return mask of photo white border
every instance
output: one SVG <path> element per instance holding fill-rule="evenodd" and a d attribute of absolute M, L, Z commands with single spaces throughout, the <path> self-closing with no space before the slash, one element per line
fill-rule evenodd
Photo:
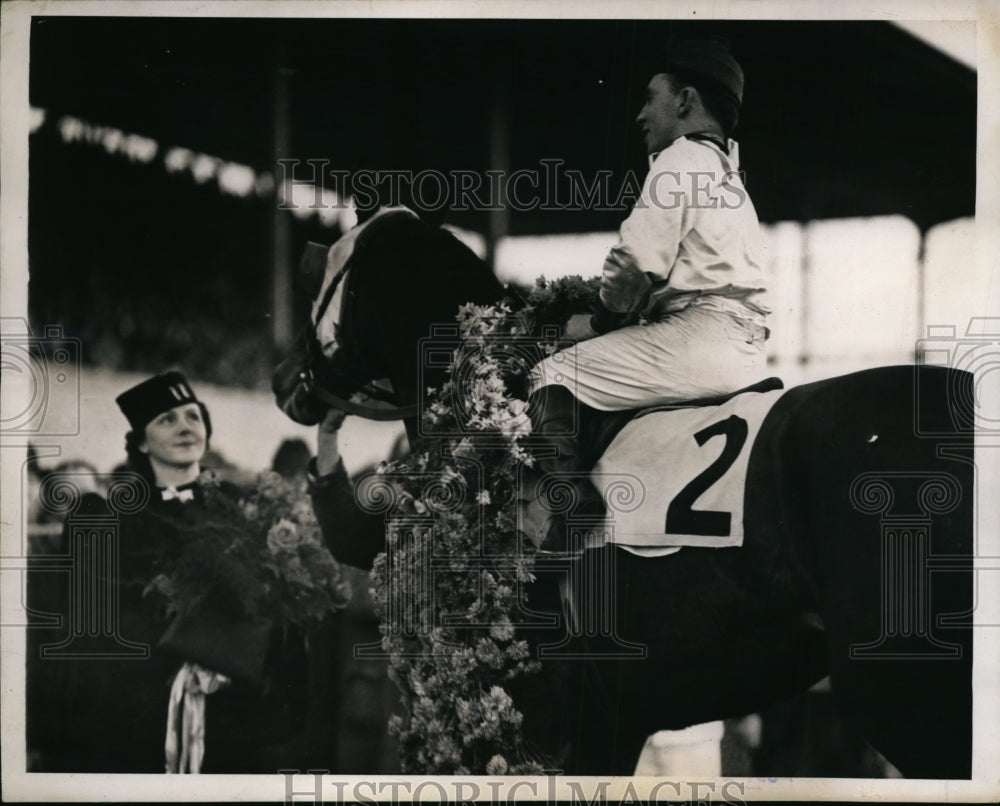
<path fill-rule="evenodd" d="M 700 3 L 632 0 L 628 2 L 517 2 L 464 0 L 340 2 L 225 0 L 193 3 L 152 0 L 14 0 L 0 6 L 0 299 L 0 317 L 27 317 L 28 66 L 30 17 L 43 15 L 100 16 L 467 18 L 608 18 L 859 20 L 975 20 L 978 44 L 977 265 L 994 287 L 989 314 L 1000 317 L 1000 228 L 983 224 L 1000 220 L 1000 2 L 952 0 L 898 2 L 854 0 L 834 4 L 821 0 L 722 0 Z M 24 774 L 24 633 L 18 628 L 0 629 L 0 708 L 2 712 L 2 780 L 4 800 L 256 801 L 284 799 L 286 782 L 279 776 L 140 776 Z M 1000 629 L 983 626 L 976 629 L 974 734 L 976 751 L 972 781 L 934 781 L 842 779 L 718 779 L 743 781 L 745 800 L 902 800 L 928 802 L 996 802 L 1000 795 Z M 0 503 L 3 559 L 18 554 L 24 521 L 20 499 L 20 472 L 27 446 L 4 445 L 0 458 Z M 334 781 L 344 781 L 343 793 L 361 792 L 375 800 L 389 796 L 393 782 L 438 780 L 453 793 L 456 782 L 486 779 L 375 776 L 328 779 L 323 800 L 336 803 Z M 980 496 L 977 511 L 981 553 L 1000 558 L 1000 497 Z M 619 802 L 631 780 L 640 794 L 657 783 L 651 779 L 560 778 L 555 779 L 556 798 L 571 798 L 570 782 L 580 782 L 588 794 L 599 781 L 610 781 L 607 802 Z M 1000 624 L 1000 584 L 989 584 L 996 571 L 980 573 L 978 623 Z M 1000 447 L 985 440 L 976 448 L 980 478 L 1000 480 Z M 21 611 L 19 585 L 0 586 L 1 623 Z M 1000 372 L 983 376 L 979 392 L 1000 401 Z M 0 385 L 0 406 L 9 412 L 20 389 L 8 381 Z M 551 779 L 534 779 L 538 799 L 551 798 Z M 495 796 L 505 797 L 519 779 L 507 779 Z M 520 784 L 513 794 L 522 800 L 531 795 L 531 789 Z M 296 778 L 296 791 L 312 785 L 304 778 Z M 381 797 L 366 786 L 384 784 Z"/>

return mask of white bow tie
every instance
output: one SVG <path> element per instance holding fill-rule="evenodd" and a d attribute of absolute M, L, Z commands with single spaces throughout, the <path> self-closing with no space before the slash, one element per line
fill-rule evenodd
<path fill-rule="evenodd" d="M 162 501 L 177 500 L 181 503 L 194 500 L 194 493 L 193 489 L 186 489 L 178 490 L 172 487 L 168 487 L 161 490 Z"/>

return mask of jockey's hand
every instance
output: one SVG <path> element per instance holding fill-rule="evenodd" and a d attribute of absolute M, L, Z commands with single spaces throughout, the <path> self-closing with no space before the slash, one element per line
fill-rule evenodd
<path fill-rule="evenodd" d="M 316 471 L 319 476 L 324 476 L 334 472 L 340 460 L 337 434 L 346 417 L 346 413 L 337 409 L 331 408 L 327 412 L 324 418 L 318 426 Z"/>
<path fill-rule="evenodd" d="M 598 335 L 591 324 L 592 314 L 587 313 L 585 314 L 578 314 L 571 316 L 564 329 L 563 334 L 563 338 L 579 341 L 587 340 Z"/>

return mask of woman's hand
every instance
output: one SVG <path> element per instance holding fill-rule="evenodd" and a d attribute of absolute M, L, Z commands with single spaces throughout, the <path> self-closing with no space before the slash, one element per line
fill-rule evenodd
<path fill-rule="evenodd" d="M 317 449 L 316 470 L 320 477 L 327 475 L 335 470 L 340 460 L 337 434 L 346 417 L 346 413 L 337 409 L 331 408 L 327 412 L 324 418 L 318 426 Z"/>

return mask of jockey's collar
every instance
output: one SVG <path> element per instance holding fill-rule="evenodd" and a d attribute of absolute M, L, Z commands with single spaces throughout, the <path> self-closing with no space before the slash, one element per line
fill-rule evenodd
<path fill-rule="evenodd" d="M 693 132 L 681 135 L 690 140 L 695 140 L 707 142 L 717 146 L 724 154 L 729 155 L 729 148 L 724 138 L 717 134 L 709 132 Z"/>
<path fill-rule="evenodd" d="M 738 154 L 736 142 L 731 139 L 727 142 L 723 140 L 720 136 L 713 133 L 705 132 L 693 132 L 680 135 L 672 141 L 667 147 L 668 148 L 680 139 L 683 138 L 696 142 L 700 141 L 716 147 L 722 154 L 729 158 L 731 163 L 734 165 L 738 164 Z M 648 155 L 648 160 L 650 167 L 655 160 L 666 148 Z"/>

